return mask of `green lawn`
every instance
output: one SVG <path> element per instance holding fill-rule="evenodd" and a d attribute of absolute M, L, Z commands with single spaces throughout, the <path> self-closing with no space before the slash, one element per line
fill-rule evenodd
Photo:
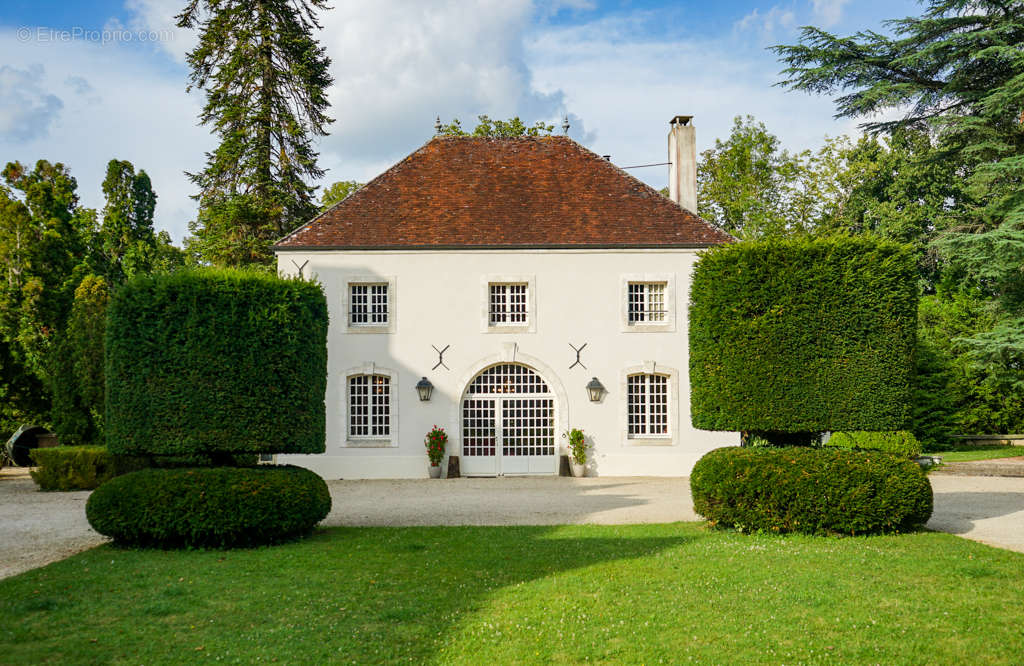
<path fill-rule="evenodd" d="M 230 551 L 133 551 L 104 546 L 0 583 L 0 663 L 177 663 L 198 661 L 308 663 L 388 662 L 494 664 L 602 661 L 608 663 L 960 663 L 1019 663 L 1024 652 L 1024 556 L 943 534 L 926 532 L 890 537 L 832 538 L 749 536 L 686 523 L 646 526 L 325 529 L 306 540 L 272 548 Z"/>
<path fill-rule="evenodd" d="M 1024 456 L 1024 447 L 1018 446 L 1013 447 L 997 447 L 987 448 L 981 447 L 961 450 L 945 451 L 926 454 L 941 457 L 944 463 L 995 459 L 1000 458 Z"/>

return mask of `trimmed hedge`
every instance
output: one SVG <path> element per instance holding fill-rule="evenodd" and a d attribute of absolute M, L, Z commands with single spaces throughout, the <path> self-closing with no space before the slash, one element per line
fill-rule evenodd
<path fill-rule="evenodd" d="M 62 446 L 60 447 L 37 448 L 29 451 L 29 456 L 37 468 L 30 471 L 31 477 L 43 491 L 92 490 L 116 476 L 147 468 L 172 468 L 206 466 L 215 466 L 210 456 L 198 454 L 187 456 L 128 456 L 111 454 L 106 447 L 88 446 Z M 237 454 L 224 459 L 228 464 L 238 466 L 257 464 L 258 456 L 250 454 Z"/>
<path fill-rule="evenodd" d="M 106 424 L 107 445 L 113 453 L 133 455 L 177 455 L 208 454 L 222 459 L 229 453 L 322 453 L 325 445 L 326 338 L 328 321 L 326 299 L 318 284 L 245 271 L 205 269 L 139 277 L 128 282 L 113 294 L 108 311 L 106 346 L 107 415 Z"/>
<path fill-rule="evenodd" d="M 905 427 L 911 414 L 911 386 L 917 315 L 917 274 L 911 247 L 867 238 L 776 240 L 719 245 L 704 252 L 695 267 L 690 298 L 690 370 L 692 423 L 696 428 L 727 431 L 810 432 L 853 430 L 898 430 Z"/>
<path fill-rule="evenodd" d="M 867 431 L 833 432 L 824 446 L 849 449 L 876 450 L 887 452 L 901 457 L 911 459 L 916 458 L 921 455 L 922 446 L 913 433 L 906 431 L 876 432 Z"/>
<path fill-rule="evenodd" d="M 331 500 L 325 480 L 307 469 L 291 466 L 261 466 L 244 468 L 223 467 L 141 470 L 115 478 L 99 487 L 89 498 L 86 505 L 86 517 L 96 531 L 124 544 L 152 547 L 233 547 L 273 543 L 307 533 L 330 512 Z"/>
<path fill-rule="evenodd" d="M 916 463 L 884 452 L 802 447 L 780 448 L 751 448 L 727 447 L 711 451 L 698 461 L 691 475 L 691 489 L 696 512 L 715 524 L 752 531 L 855 534 L 904 531 L 927 522 L 932 513 L 933 495 L 928 478 Z"/>
<path fill-rule="evenodd" d="M 37 467 L 29 472 L 32 478 L 43 491 L 92 490 L 125 470 L 126 463 L 114 457 L 105 447 L 89 446 L 60 446 L 56 447 L 32 449 L 29 453 L 31 460 Z"/>

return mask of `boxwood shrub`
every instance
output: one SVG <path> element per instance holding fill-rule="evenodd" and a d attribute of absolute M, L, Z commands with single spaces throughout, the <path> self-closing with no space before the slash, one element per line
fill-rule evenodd
<path fill-rule="evenodd" d="M 896 430 L 906 427 L 910 415 L 917 309 L 917 287 L 914 255 L 908 246 L 866 238 L 776 240 L 719 245 L 704 252 L 695 267 L 690 297 L 690 369 L 692 421 L 701 429 L 787 433 L 856 430 Z"/>
<path fill-rule="evenodd" d="M 109 305 L 106 340 L 106 437 L 111 452 L 119 454 L 177 456 L 203 454 L 225 460 L 228 453 L 318 453 L 324 451 L 325 417 L 327 305 L 319 284 L 244 271 L 204 269 L 134 278 L 115 292 Z"/>
<path fill-rule="evenodd" d="M 93 492 L 86 504 L 86 517 L 96 531 L 124 544 L 152 547 L 231 547 L 274 543 L 308 532 L 330 512 L 331 500 L 325 481 L 307 469 L 291 466 L 261 466 L 163 469 L 145 469 L 114 478 Z"/>
<path fill-rule="evenodd" d="M 929 481 L 917 463 L 884 452 L 802 447 L 772 448 L 727 447 L 711 451 L 698 462 L 691 475 L 691 489 L 696 512 L 715 524 L 751 531 L 855 534 L 904 531 L 926 522 L 932 514 L 933 496 Z"/>
<path fill-rule="evenodd" d="M 105 447 L 89 446 L 61 446 L 46 448 L 37 448 L 29 451 L 29 455 L 36 468 L 30 471 L 31 476 L 42 491 L 92 490 L 125 470 L 123 466 L 131 464 L 114 457 Z"/>
<path fill-rule="evenodd" d="M 851 449 L 874 450 L 884 451 L 905 458 L 917 458 L 921 454 L 922 446 L 912 432 L 906 431 L 873 432 L 869 431 L 833 432 L 824 446 Z"/>

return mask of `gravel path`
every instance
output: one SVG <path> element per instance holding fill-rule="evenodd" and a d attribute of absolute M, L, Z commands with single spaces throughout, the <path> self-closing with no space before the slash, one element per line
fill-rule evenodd
<path fill-rule="evenodd" d="M 334 507 L 323 525 L 402 526 L 420 525 L 597 524 L 653 523 L 696 520 L 690 500 L 688 478 L 593 478 L 577 479 L 550 477 L 492 479 L 329 481 Z M 83 511 L 88 491 L 40 493 L 23 468 L 0 469 L 0 505 L 5 513 L 0 525 L 0 579 L 61 559 L 107 541 L 89 527 Z M 927 527 L 1024 553 L 1024 478 L 930 476 L 935 493 L 935 511 Z"/>
<path fill-rule="evenodd" d="M 540 525 L 593 523 L 602 524 L 655 523 L 697 520 L 690 498 L 688 478 L 601 477 L 580 479 L 557 477 L 501 477 L 445 480 L 375 480 L 330 482 L 333 508 L 324 525 L 343 525 L 409 526 L 414 525 Z"/>
<path fill-rule="evenodd" d="M 40 492 L 25 468 L 4 467 L 0 472 L 0 510 L 4 511 L 0 523 L 0 579 L 59 560 L 109 540 L 92 530 L 85 517 L 85 503 L 91 491 L 57 492 Z"/>

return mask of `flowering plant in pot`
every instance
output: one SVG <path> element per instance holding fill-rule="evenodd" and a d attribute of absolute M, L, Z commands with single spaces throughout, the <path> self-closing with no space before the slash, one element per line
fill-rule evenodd
<path fill-rule="evenodd" d="M 582 429 L 574 428 L 562 435 L 567 439 L 568 443 L 569 459 L 571 472 L 574 477 L 580 477 L 584 476 L 587 457 L 586 450 L 587 446 Z"/>
<path fill-rule="evenodd" d="M 441 469 L 440 464 L 443 459 L 446 445 L 448 437 L 443 428 L 438 428 L 435 424 L 427 434 L 425 440 L 425 445 L 430 463 L 430 476 L 433 478 L 439 478 Z"/>

